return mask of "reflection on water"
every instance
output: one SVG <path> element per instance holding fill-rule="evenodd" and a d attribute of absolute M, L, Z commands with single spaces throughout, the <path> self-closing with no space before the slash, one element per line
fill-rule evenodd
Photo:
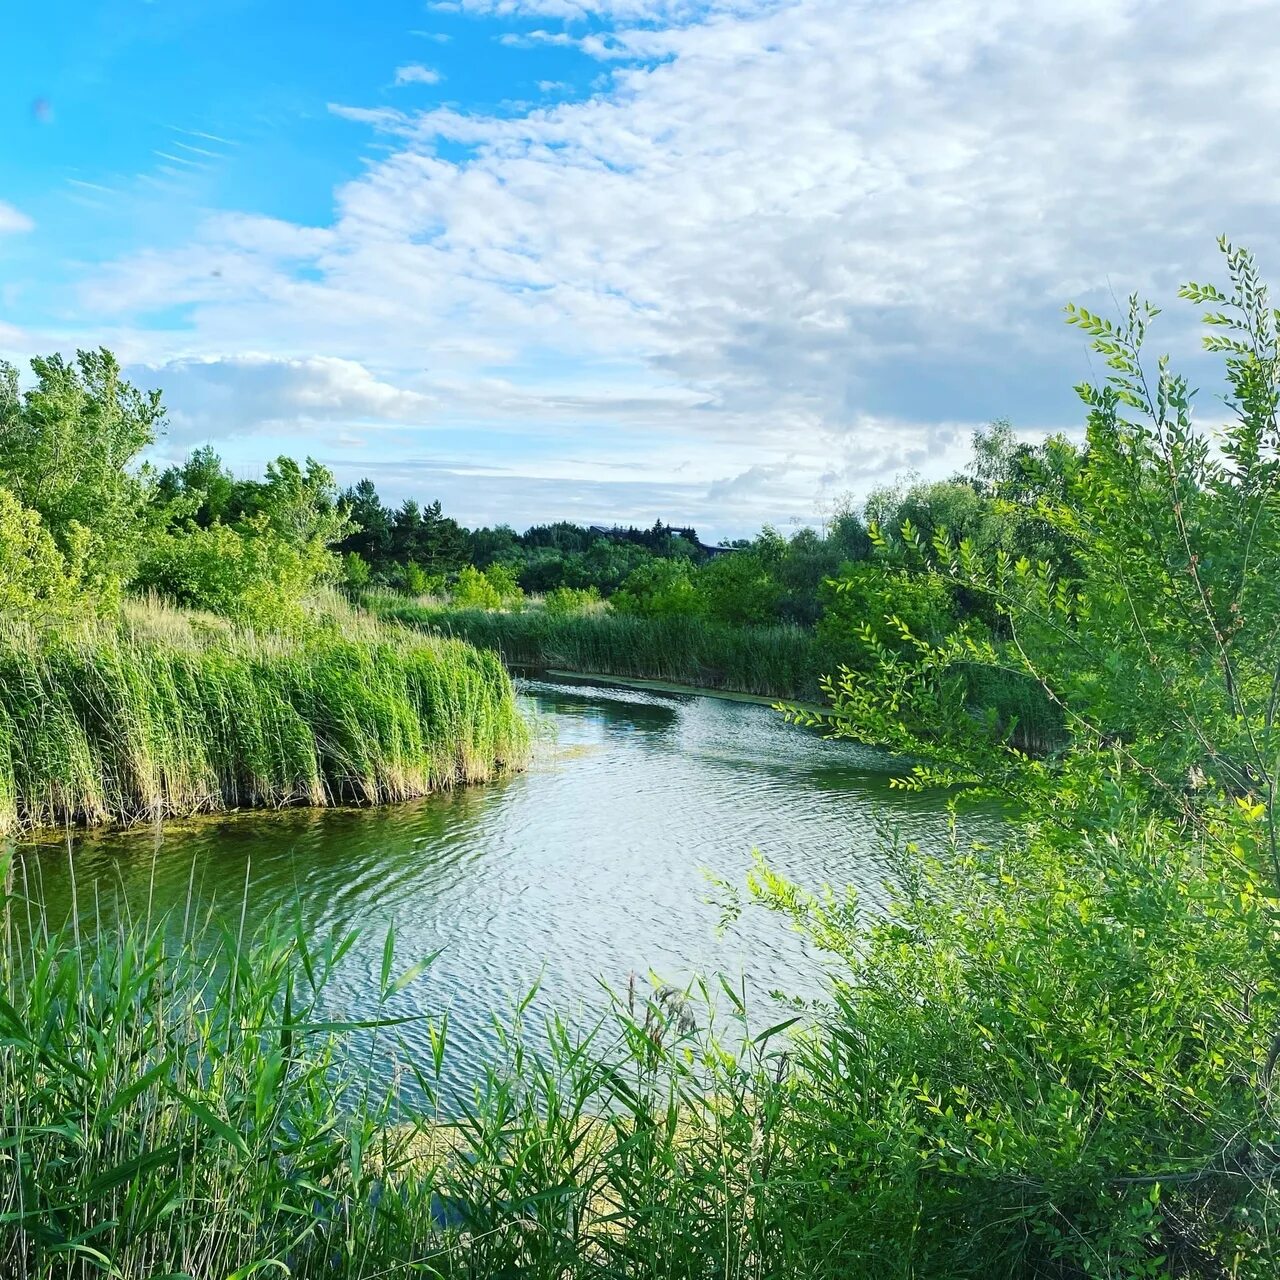
<path fill-rule="evenodd" d="M 357 811 L 298 810 L 172 825 L 163 831 L 77 837 L 72 852 L 82 921 L 121 913 L 221 909 L 239 916 L 243 897 L 249 923 L 295 902 L 308 929 L 358 926 L 362 941 L 344 964 L 332 991 L 334 1010 L 350 1017 L 377 1017 L 382 938 L 394 921 L 402 965 L 443 948 L 427 977 L 397 998 L 393 1013 L 450 1013 L 451 1078 L 470 1079 L 493 1042 L 491 1014 L 508 1009 L 540 978 L 533 1014 L 553 1008 L 584 1025 L 605 1001 L 600 981 L 622 991 L 632 972 L 682 983 L 695 973 L 724 972 L 754 991 L 814 992 L 819 964 L 781 920 L 753 911 L 721 938 L 704 871 L 740 884 L 758 848 L 778 870 L 807 885 L 852 883 L 870 906 L 882 898 L 884 842 L 896 832 L 928 848 L 944 846 L 949 819 L 938 797 L 889 790 L 890 767 L 883 756 L 854 744 L 829 742 L 787 724 L 767 707 L 695 696 L 535 682 L 520 686 L 548 739 L 531 771 L 517 777 L 392 808 Z M 68 919 L 73 887 L 66 851 L 47 848 L 26 856 L 26 869 L 55 922 Z M 411 1051 L 426 1053 L 426 1029 L 410 1024 L 402 1031 Z M 967 818 L 969 833 L 991 830 L 998 820 L 990 815 Z"/>

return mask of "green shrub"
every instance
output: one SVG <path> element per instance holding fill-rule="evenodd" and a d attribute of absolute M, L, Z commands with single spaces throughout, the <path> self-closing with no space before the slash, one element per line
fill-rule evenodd
<path fill-rule="evenodd" d="M 412 597 L 439 596 L 443 594 L 445 589 L 445 579 L 443 574 L 429 573 L 419 565 L 411 561 L 404 566 L 403 575 L 403 582 L 405 593 Z"/>
<path fill-rule="evenodd" d="M 369 566 L 357 552 L 352 551 L 345 554 L 342 558 L 342 566 L 343 584 L 349 592 L 357 593 L 369 585 L 371 580 L 371 571 Z"/>
<path fill-rule="evenodd" d="M 856 668 L 874 664 L 874 646 L 881 646 L 895 652 L 908 653 L 913 641 L 903 634 L 903 627 L 913 636 L 932 642 L 940 641 L 957 626 L 951 587 L 939 574 L 907 571 L 872 561 L 845 565 L 838 576 L 825 587 L 823 614 L 817 630 L 820 641 L 843 664 Z"/>
<path fill-rule="evenodd" d="M 148 549 L 138 570 L 137 585 L 185 606 L 217 613 L 242 623 L 263 628 L 296 628 L 303 619 L 303 600 L 319 586 L 336 578 L 336 558 L 320 543 L 296 544 L 276 533 L 264 515 L 242 519 L 234 527 L 216 522 L 207 527 L 193 525 L 158 535 Z"/>
<path fill-rule="evenodd" d="M 451 602 L 455 608 L 495 610 L 521 606 L 525 597 L 511 569 L 495 563 L 482 572 L 469 564 L 460 570 L 450 592 Z"/>
<path fill-rule="evenodd" d="M 681 560 L 652 559 L 632 571 L 611 599 L 611 606 L 616 612 L 644 618 L 693 618 L 705 612 L 705 602 L 695 587 L 688 562 Z"/>
<path fill-rule="evenodd" d="M 741 550 L 713 558 L 697 571 L 695 585 L 709 616 L 716 621 L 738 626 L 766 625 L 775 622 L 784 596 L 784 587 L 774 576 L 764 558 L 754 550 Z"/>
<path fill-rule="evenodd" d="M 37 512 L 26 508 L 6 489 L 0 488 L 0 615 L 64 614 L 75 610 L 91 612 L 100 602 L 91 595 L 86 601 L 82 583 L 83 559 L 73 530 L 68 554 L 61 551 L 42 523 Z"/>
<path fill-rule="evenodd" d="M 553 617 L 564 617 L 597 611 L 602 603 L 597 587 L 591 586 L 586 588 L 558 587 L 547 593 L 543 602 L 544 612 Z"/>

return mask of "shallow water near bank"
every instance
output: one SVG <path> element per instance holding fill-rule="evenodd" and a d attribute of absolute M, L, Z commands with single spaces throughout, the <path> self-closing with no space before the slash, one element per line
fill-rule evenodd
<path fill-rule="evenodd" d="M 758 848 L 777 870 L 808 886 L 853 884 L 870 911 L 884 901 L 885 848 L 896 839 L 941 852 L 947 843 L 949 819 L 943 797 L 889 789 L 894 763 L 878 752 L 790 726 L 768 707 L 702 696 L 540 680 L 521 682 L 521 693 L 539 726 L 539 745 L 528 773 L 382 810 L 292 810 L 206 819 L 149 832 L 77 834 L 67 846 L 24 849 L 21 874 L 55 926 L 68 921 L 77 901 L 82 933 L 127 911 L 135 915 L 216 911 L 249 928 L 275 911 L 297 912 L 315 935 L 343 926 L 362 930 L 329 993 L 334 1014 L 354 1018 L 449 1013 L 448 1081 L 464 1087 L 498 1051 L 493 1022 L 540 982 L 529 1016 L 557 1010 L 574 1026 L 587 1028 L 608 1004 L 602 982 L 623 993 L 632 974 L 683 984 L 695 973 L 722 973 L 744 987 L 761 1023 L 771 1016 L 770 991 L 812 996 L 821 990 L 821 962 L 780 918 L 750 910 L 723 936 L 706 873 L 741 885 Z M 394 923 L 400 967 L 440 950 L 427 975 L 383 1006 L 378 1005 L 383 938 Z M 963 839 L 990 838 L 1002 824 L 997 813 L 981 810 L 961 819 Z M 396 1029 L 409 1053 L 430 1059 L 426 1025 L 412 1022 Z M 384 1076 L 394 1071 L 389 1039 L 374 1066 Z"/>

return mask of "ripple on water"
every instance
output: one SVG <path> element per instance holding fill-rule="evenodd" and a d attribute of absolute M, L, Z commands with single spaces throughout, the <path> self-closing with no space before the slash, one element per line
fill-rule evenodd
<path fill-rule="evenodd" d="M 891 764 L 880 754 L 788 725 L 768 707 L 707 697 L 540 682 L 521 683 L 521 695 L 554 737 L 527 774 L 386 809 L 355 811 L 306 810 L 205 820 L 151 832 L 83 836 L 74 840 L 74 879 L 82 913 L 110 920 L 124 910 L 184 911 L 189 894 L 197 908 L 238 912 L 243 892 L 250 925 L 277 910 L 299 911 L 308 929 L 359 927 L 363 937 L 329 993 L 335 1010 L 364 1017 L 376 1011 L 383 935 L 394 922 L 402 963 L 441 950 L 427 977 L 392 1002 L 396 1015 L 451 1013 L 451 1081 L 464 1085 L 495 1047 L 491 1016 L 509 1009 L 540 979 L 533 1017 L 558 1009 L 586 1027 L 607 1004 L 601 981 L 622 992 L 632 972 L 684 982 L 697 972 L 724 971 L 763 1001 L 772 987 L 812 994 L 820 988 L 819 963 L 781 920 L 752 911 L 720 938 L 706 873 L 741 884 L 757 848 L 781 871 L 805 884 L 852 884 L 872 907 L 883 899 L 885 842 L 898 836 L 941 851 L 947 838 L 948 818 L 938 797 L 890 790 Z M 67 850 L 27 851 L 22 864 L 54 921 L 66 920 L 73 900 Z M 407 1051 L 425 1055 L 430 1041 L 421 1023 L 402 1030 Z M 999 827 L 996 814 L 966 817 L 964 830 L 981 837 Z M 392 1071 L 390 1054 L 374 1059 L 383 1073 Z"/>

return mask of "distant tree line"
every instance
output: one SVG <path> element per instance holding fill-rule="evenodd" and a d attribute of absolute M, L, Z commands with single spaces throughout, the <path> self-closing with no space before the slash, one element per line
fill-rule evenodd
<path fill-rule="evenodd" d="M 607 599 L 615 611 L 654 617 L 691 615 L 742 626 L 788 623 L 812 628 L 828 617 L 831 626 L 847 627 L 857 607 L 932 619 L 934 633 L 981 610 L 981 602 L 948 585 L 920 577 L 909 539 L 930 543 L 944 532 L 980 552 L 1050 562 L 1069 577 L 1073 567 L 1070 547 L 1037 512 L 1041 503 L 1061 496 L 1081 464 L 1081 450 L 1060 435 L 1034 445 L 1020 441 L 1007 421 L 976 432 L 971 462 L 948 481 L 902 483 L 874 490 L 860 507 L 849 503 L 819 528 L 804 526 L 787 535 L 768 525 L 755 538 L 734 540 L 718 555 L 701 542 L 695 529 L 656 522 L 651 528 L 587 526 L 565 521 L 534 526 L 521 533 L 506 525 L 468 529 L 443 513 L 439 501 L 387 507 L 368 478 L 344 492 L 336 505 L 351 526 L 337 546 L 350 588 L 381 587 L 449 599 L 462 607 L 513 607 L 527 594 L 588 607 Z"/>
<path fill-rule="evenodd" d="M 949 480 L 881 487 L 860 506 L 848 505 L 818 528 L 803 526 L 787 536 L 770 526 L 719 555 L 703 545 L 694 529 L 657 521 L 650 527 L 602 527 L 559 521 L 518 531 L 506 525 L 466 529 L 436 501 L 387 505 L 368 478 L 342 492 L 322 463 L 279 457 L 260 478 L 238 479 L 208 445 L 161 473 L 137 460 L 164 424 L 159 394 L 132 388 L 109 351 L 33 360 L 34 386 L 21 392 L 16 369 L 0 367 L 0 606 L 21 610 L 106 608 L 127 592 L 149 592 L 258 625 L 279 625 L 298 618 L 304 598 L 322 584 L 342 584 L 355 593 L 374 587 L 447 600 L 460 607 L 513 608 L 532 595 L 561 610 L 601 607 L 644 617 L 697 616 L 738 626 L 788 624 L 842 631 L 869 617 L 891 643 L 894 615 L 938 638 L 963 620 L 983 620 L 985 604 L 962 586 L 921 572 L 918 551 L 944 535 L 983 554 L 1050 563 L 1061 577 L 1075 577 L 1071 546 L 1040 512 L 1045 503 L 1060 500 L 1082 465 L 1083 451 L 1062 437 L 1027 445 L 1002 421 L 976 433 L 970 465 Z"/>

